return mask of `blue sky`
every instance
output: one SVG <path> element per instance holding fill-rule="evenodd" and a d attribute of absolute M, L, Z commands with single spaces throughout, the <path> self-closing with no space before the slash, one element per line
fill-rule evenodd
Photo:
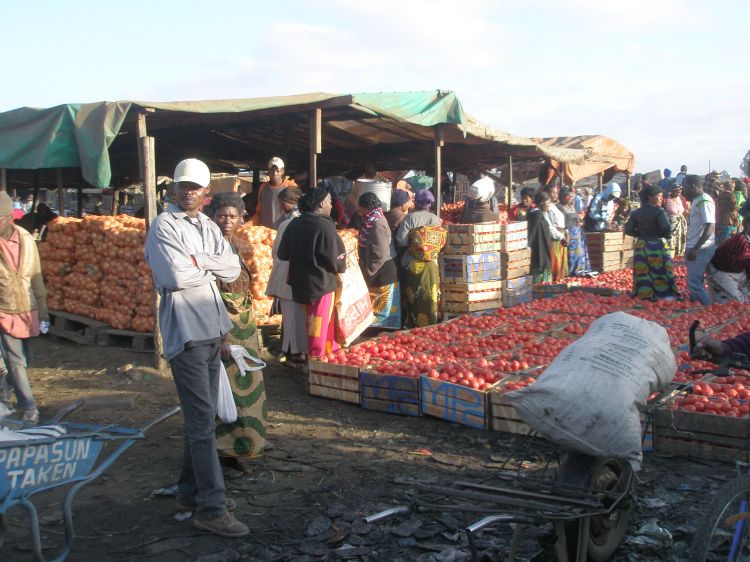
<path fill-rule="evenodd" d="M 122 99 L 177 100 L 253 97 L 319 91 L 346 92 L 448 89 L 457 93 L 467 111 L 496 128 L 527 136 L 602 134 L 614 138 L 635 152 L 638 172 L 687 164 L 691 171 L 705 174 L 709 166 L 738 175 L 738 164 L 750 146 L 750 67 L 747 31 L 750 26 L 750 3 L 741 1 L 653 0 L 556 0 L 498 1 L 320 0 L 316 2 L 196 1 L 64 2 L 4 2 L 0 46 L 3 56 L 0 111 L 26 106 L 46 107 L 63 103 Z"/>

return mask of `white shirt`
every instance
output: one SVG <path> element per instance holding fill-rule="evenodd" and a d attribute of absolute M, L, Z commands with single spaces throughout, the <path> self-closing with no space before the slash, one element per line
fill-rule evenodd
<path fill-rule="evenodd" d="M 699 240 L 705 224 L 715 224 L 715 204 L 712 198 L 706 193 L 702 193 L 692 201 L 688 221 L 687 239 L 686 246 L 689 249 L 694 248 Z M 709 248 L 715 246 L 715 233 L 712 233 L 703 245 L 699 249 Z"/>

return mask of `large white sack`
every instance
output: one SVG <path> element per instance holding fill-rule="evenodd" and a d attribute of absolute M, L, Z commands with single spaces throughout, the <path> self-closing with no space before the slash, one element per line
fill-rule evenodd
<path fill-rule="evenodd" d="M 567 448 L 591 455 L 627 459 L 638 471 L 642 458 L 640 410 L 644 409 L 649 395 L 669 384 L 677 368 L 666 329 L 657 324 L 622 312 L 616 312 L 602 317 L 593 322 L 585 335 L 562 351 L 539 378 L 537 382 L 523 389 L 506 394 L 516 410 L 527 424 L 550 440 Z"/>

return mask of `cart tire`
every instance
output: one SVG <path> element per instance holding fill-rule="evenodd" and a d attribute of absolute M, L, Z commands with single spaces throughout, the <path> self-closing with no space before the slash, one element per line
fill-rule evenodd
<path fill-rule="evenodd" d="M 616 490 L 621 483 L 629 480 L 632 473 L 632 466 L 627 462 L 619 459 L 594 457 L 579 453 L 569 453 L 562 463 L 560 470 L 560 480 L 568 485 L 604 490 Z M 606 562 L 610 559 L 619 546 L 626 533 L 632 508 L 632 502 L 626 497 L 619 508 L 607 515 L 591 516 L 590 521 L 589 535 L 587 548 L 588 560 L 594 562 Z M 567 545 L 570 557 L 574 561 L 576 556 L 579 521 L 570 521 L 565 523 Z"/>
<path fill-rule="evenodd" d="M 732 544 L 733 539 L 737 539 L 737 544 L 740 549 L 735 556 L 734 560 L 747 560 L 750 543 L 750 520 L 744 519 L 742 525 L 742 530 L 739 534 L 731 523 L 727 524 L 726 519 L 731 516 L 740 513 L 741 501 L 750 502 L 750 476 L 743 474 L 723 484 L 716 493 L 699 525 L 696 530 L 690 552 L 689 562 L 703 562 L 707 560 L 729 560 L 729 550 Z M 744 507 L 744 513 L 750 511 L 750 507 Z"/>

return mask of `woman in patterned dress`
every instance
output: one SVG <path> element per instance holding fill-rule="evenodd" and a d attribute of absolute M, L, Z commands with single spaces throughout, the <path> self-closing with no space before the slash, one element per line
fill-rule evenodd
<path fill-rule="evenodd" d="M 265 442 L 266 399 L 262 371 L 258 371 L 242 374 L 230 354 L 230 345 L 241 345 L 252 357 L 260 357 L 259 344 L 251 291 L 252 277 L 241 258 L 242 269 L 239 278 L 231 283 L 219 283 L 219 291 L 233 325 L 222 343 L 222 360 L 226 369 L 238 416 L 235 422 L 227 423 L 219 422 L 216 428 L 217 448 L 222 462 L 245 473 L 251 472 L 247 461 L 262 454 Z M 207 213 L 219 227 L 234 251 L 239 253 L 233 239 L 234 232 L 242 225 L 244 205 L 239 193 L 225 192 L 214 195 Z"/>

